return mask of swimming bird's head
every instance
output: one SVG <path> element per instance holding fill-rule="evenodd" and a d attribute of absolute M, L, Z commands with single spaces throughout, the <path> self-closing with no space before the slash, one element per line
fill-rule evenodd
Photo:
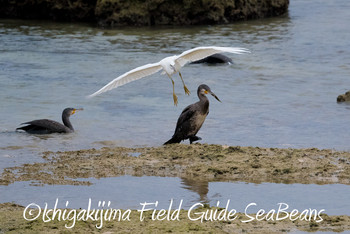
<path fill-rule="evenodd" d="M 203 84 L 199 86 L 197 91 L 198 97 L 199 95 L 203 95 L 203 96 L 209 93 L 210 94 L 216 99 L 220 102 L 222 101 L 211 91 L 210 87 L 204 84 Z"/>
<path fill-rule="evenodd" d="M 80 111 L 84 109 L 82 108 L 77 108 L 79 109 L 73 108 L 67 108 L 63 110 L 63 114 L 61 115 L 66 116 L 70 116 L 74 114 L 78 111 Z"/>

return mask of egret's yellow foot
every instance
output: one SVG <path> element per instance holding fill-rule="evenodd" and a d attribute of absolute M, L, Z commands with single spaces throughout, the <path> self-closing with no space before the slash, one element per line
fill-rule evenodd
<path fill-rule="evenodd" d="M 175 93 L 174 81 L 173 80 L 169 74 L 168 75 L 168 76 L 170 79 L 172 83 L 173 89 L 173 96 L 174 104 L 176 107 L 178 103 L 178 99 Z"/>
<path fill-rule="evenodd" d="M 190 95 L 190 92 L 186 86 L 182 77 L 181 73 L 179 71 L 179 75 L 182 81 L 184 88 L 186 94 L 189 95 Z"/>
<path fill-rule="evenodd" d="M 174 106 L 175 105 L 176 107 L 178 103 L 178 99 L 175 93 L 173 93 Z"/>
<path fill-rule="evenodd" d="M 186 86 L 185 84 L 184 86 L 184 90 L 187 95 L 190 95 L 190 92 Z"/>

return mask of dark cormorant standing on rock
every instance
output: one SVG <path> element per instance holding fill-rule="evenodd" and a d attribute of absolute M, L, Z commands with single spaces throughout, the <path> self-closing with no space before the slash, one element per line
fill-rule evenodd
<path fill-rule="evenodd" d="M 62 114 L 62 118 L 63 124 L 60 123 L 52 120 L 46 119 L 42 119 L 34 120 L 29 122 L 23 123 L 21 124 L 27 124 L 26 126 L 15 129 L 17 130 L 23 130 L 31 134 L 40 134 L 61 133 L 69 133 L 74 132 L 74 129 L 69 119 L 69 117 L 79 110 L 83 110 L 82 108 L 80 109 L 71 108 L 67 108 L 63 110 Z"/>
<path fill-rule="evenodd" d="M 201 138 L 196 136 L 201 127 L 205 120 L 205 119 L 209 112 L 209 101 L 205 94 L 209 93 L 213 96 L 219 101 L 221 102 L 218 97 L 214 94 L 208 86 L 203 84 L 198 87 L 197 94 L 199 98 L 199 101 L 186 107 L 182 112 L 177 122 L 175 132 L 171 139 L 164 143 L 165 144 L 179 143 L 183 140 L 189 139 L 191 145 L 193 141 L 201 140 Z"/>

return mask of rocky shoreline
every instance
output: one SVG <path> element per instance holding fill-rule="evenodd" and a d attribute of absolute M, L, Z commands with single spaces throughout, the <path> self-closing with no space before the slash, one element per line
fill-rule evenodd
<path fill-rule="evenodd" d="M 73 21 L 90 22 L 98 24 L 102 26 L 110 26 L 131 25 L 135 26 L 164 25 L 187 25 L 210 24 L 218 24 L 229 23 L 237 21 L 278 16 L 288 13 L 289 0 L 245 0 L 205 1 L 199 0 L 181 1 L 159 0 L 134 1 L 122 0 L 90 0 L 86 1 L 80 0 L 74 1 L 56 0 L 26 0 L 24 1 L 0 1 L 0 18 L 39 19 L 62 21 Z"/>

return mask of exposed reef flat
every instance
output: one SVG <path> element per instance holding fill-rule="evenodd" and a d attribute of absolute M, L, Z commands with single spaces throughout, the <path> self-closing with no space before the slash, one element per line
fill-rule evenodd
<path fill-rule="evenodd" d="M 5 168 L 0 177 L 0 185 L 7 185 L 19 181 L 31 181 L 38 184 L 90 184 L 89 180 L 80 181 L 79 178 L 92 178 L 114 177 L 123 175 L 177 177 L 210 181 L 239 181 L 257 183 L 267 182 L 276 183 L 303 183 L 324 184 L 333 183 L 350 184 L 350 153 L 325 149 L 321 150 L 316 148 L 302 149 L 290 149 L 230 146 L 199 144 L 186 145 L 181 143 L 167 146 L 138 148 L 106 147 L 100 149 L 94 149 L 60 152 L 45 152 L 42 156 L 45 161 L 31 164 L 26 164 L 9 168 Z"/>

